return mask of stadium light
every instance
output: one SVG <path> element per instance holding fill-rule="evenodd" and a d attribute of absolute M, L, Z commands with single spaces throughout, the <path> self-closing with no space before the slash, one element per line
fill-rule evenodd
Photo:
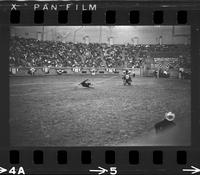
<path fill-rule="evenodd" d="M 87 35 L 83 37 L 83 40 L 85 44 L 89 44 L 89 36 Z"/>
<path fill-rule="evenodd" d="M 37 32 L 37 40 L 41 41 L 42 39 L 42 33 L 41 32 Z"/>
<path fill-rule="evenodd" d="M 162 45 L 163 43 L 163 37 L 161 36 L 159 36 L 159 45 Z"/>
<path fill-rule="evenodd" d="M 139 38 L 138 37 L 134 37 L 130 40 L 132 40 L 134 47 L 136 44 L 137 46 L 139 42 Z"/>
<path fill-rule="evenodd" d="M 111 36 L 112 37 L 108 37 L 108 41 L 109 45 L 113 45 L 114 44 L 113 41 L 113 37 Z"/>

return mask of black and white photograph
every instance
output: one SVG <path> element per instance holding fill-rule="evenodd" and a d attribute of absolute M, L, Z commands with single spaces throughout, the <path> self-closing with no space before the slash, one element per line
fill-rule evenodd
<path fill-rule="evenodd" d="M 10 26 L 9 55 L 9 123 L 10 145 L 22 147 L 37 147 L 100 146 L 191 146 L 191 62 L 190 44 L 191 31 L 190 26 L 160 26 L 156 25 L 148 26 L 121 26 Z"/>

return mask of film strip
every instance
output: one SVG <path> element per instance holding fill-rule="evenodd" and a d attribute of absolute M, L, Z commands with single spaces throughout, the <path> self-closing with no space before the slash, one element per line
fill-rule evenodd
<path fill-rule="evenodd" d="M 199 71 L 200 47 L 200 1 L 194 1 L 140 1 L 8 1 L 0 1 L 0 36 L 1 62 L 0 74 L 2 83 L 1 98 L 0 139 L 0 174 L 89 174 L 124 175 L 128 174 L 145 175 L 171 175 L 200 174 L 200 144 L 199 140 L 200 126 L 199 89 L 200 75 Z"/>

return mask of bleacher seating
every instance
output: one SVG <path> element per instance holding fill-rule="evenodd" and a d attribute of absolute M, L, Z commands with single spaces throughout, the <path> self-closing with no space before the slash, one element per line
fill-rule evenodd
<path fill-rule="evenodd" d="M 148 56 L 152 58 L 165 58 L 178 57 L 182 61 L 170 62 L 170 63 L 173 68 L 173 63 L 175 68 L 180 67 L 190 67 L 190 47 L 187 45 L 137 45 L 135 46 L 131 44 L 123 45 L 124 44 L 110 46 L 104 43 L 89 43 L 88 45 L 83 43 L 71 43 L 73 42 L 64 43 L 56 41 L 39 41 L 35 39 L 28 39 L 16 37 L 12 37 L 10 40 L 10 55 L 9 59 L 10 67 L 42 67 L 46 66 L 51 67 L 80 67 L 84 68 L 89 67 L 112 68 L 135 67 L 140 67 L 145 61 Z"/>

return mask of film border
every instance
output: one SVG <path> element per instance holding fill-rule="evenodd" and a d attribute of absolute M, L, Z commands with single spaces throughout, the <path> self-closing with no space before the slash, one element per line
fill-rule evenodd
<path fill-rule="evenodd" d="M 111 150 L 115 151 L 115 161 L 114 166 L 117 166 L 120 174 L 131 174 L 133 171 L 137 174 L 162 174 L 163 172 L 167 174 L 183 174 L 180 170 L 181 168 L 192 165 L 199 165 L 200 161 L 199 157 L 200 153 L 199 147 L 200 143 L 198 139 L 200 128 L 199 130 L 200 121 L 198 116 L 200 116 L 199 101 L 199 85 L 200 79 L 199 66 L 200 47 L 200 23 L 198 20 L 200 16 L 199 4 L 196 5 L 189 3 L 182 4 L 178 3 L 152 3 L 150 7 L 147 3 L 118 2 L 106 3 L 108 2 L 101 3 L 97 2 L 98 10 L 92 13 L 92 23 L 88 25 L 107 25 L 105 19 L 105 12 L 108 10 L 116 10 L 116 23 L 111 25 L 130 25 L 128 12 L 134 9 L 140 11 L 140 23 L 136 25 L 153 25 L 152 14 L 154 10 L 162 10 L 166 16 L 162 25 L 177 24 L 175 16 L 177 11 L 184 10 L 188 12 L 188 20 L 187 25 L 191 25 L 191 32 L 192 78 L 192 143 L 191 147 L 87 147 L 47 148 L 43 147 L 39 148 L 13 148 L 9 147 L 8 116 L 8 108 L 4 107 L 1 111 L 1 117 L 0 121 L 1 131 L 1 147 L 0 154 L 2 166 L 11 167 L 9 156 L 10 150 L 16 150 L 20 151 L 19 160 L 19 164 L 32 169 L 31 174 L 45 174 L 49 173 L 56 174 L 60 173 L 77 174 L 84 174 L 89 168 L 98 166 L 109 167 L 110 165 L 105 162 L 105 153 L 107 150 Z M 8 52 L 9 42 L 9 28 L 10 10 L 9 12 L 10 3 L 3 2 L 3 7 L 0 11 L 1 15 L 0 20 L 1 21 L 0 30 L 1 35 L 0 46 L 2 53 L 2 57 L 7 58 L 9 54 Z M 6 66 L 2 66 L 0 75 L 3 83 L 1 83 L 1 106 L 9 105 L 8 96 L 8 70 Z M 19 24 L 15 25 L 35 25 L 33 18 L 34 11 L 29 9 L 29 5 L 20 7 L 20 13 L 22 17 Z M 57 158 L 56 157 L 58 150 L 66 150 L 68 159 L 66 168 L 56 163 Z M 55 17 L 55 13 L 47 11 L 44 17 L 44 25 L 60 25 Z M 138 166 L 130 165 L 129 162 L 128 155 L 131 150 L 139 151 L 140 159 Z M 70 12 L 73 17 L 68 19 L 69 21 L 66 25 L 81 25 L 81 11 L 73 12 Z M 42 165 L 35 165 L 33 161 L 33 151 L 42 150 L 44 154 L 44 161 Z M 153 161 L 153 151 L 158 150 L 163 151 L 163 165 L 154 165 Z M 87 150 L 91 151 L 91 164 L 85 165 L 81 163 L 81 150 Z M 187 152 L 187 162 L 179 165 L 177 162 L 177 155 L 179 150 L 183 150 Z M 1 65 L 8 65 L 8 61 L 5 59 L 1 59 Z M 34 4 L 35 2 L 25 2 L 28 4 Z M 24 4 L 24 2 L 16 2 L 20 4 Z M 37 2 L 39 4 L 44 4 L 44 2 Z M 49 18 L 53 16 L 54 20 Z M 51 170 L 53 166 L 54 171 Z M 80 166 L 79 170 L 76 169 Z M 68 172 L 66 169 L 67 166 Z"/>

